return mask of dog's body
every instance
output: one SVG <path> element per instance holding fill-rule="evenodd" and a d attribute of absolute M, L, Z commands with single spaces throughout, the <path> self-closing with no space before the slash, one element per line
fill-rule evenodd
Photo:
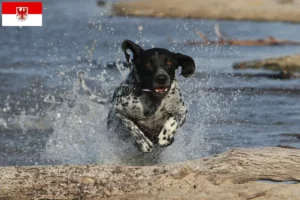
<path fill-rule="evenodd" d="M 108 127 L 111 129 L 119 129 L 121 127 L 112 122 L 119 119 L 122 123 L 119 125 L 125 125 L 128 131 L 130 131 L 134 137 L 138 145 L 143 152 L 148 152 L 152 150 L 153 143 L 157 143 L 162 146 L 169 146 L 174 140 L 174 134 L 178 127 L 180 127 L 184 122 L 187 111 L 187 109 L 182 100 L 180 91 L 178 85 L 177 80 L 173 80 L 169 93 L 167 96 L 160 100 L 156 100 L 146 92 L 136 93 L 137 88 L 134 82 L 134 77 L 132 72 L 128 77 L 116 90 L 113 99 L 113 105 L 108 118 Z"/>
<path fill-rule="evenodd" d="M 108 118 L 108 128 L 113 129 L 122 134 L 130 133 L 134 138 L 140 150 L 144 152 L 151 152 L 153 144 L 157 144 L 163 147 L 170 145 L 174 142 L 174 135 L 177 129 L 184 124 L 187 111 L 186 105 L 184 104 L 177 80 L 175 78 L 175 71 L 180 65 L 182 68 L 182 75 L 186 77 L 190 76 L 195 71 L 195 65 L 193 59 L 185 55 L 172 53 L 165 49 L 156 49 L 144 50 L 139 46 L 128 40 L 125 40 L 122 45 L 122 49 L 126 56 L 128 62 L 130 55 L 125 50 L 130 49 L 134 55 L 132 61 L 134 65 L 126 80 L 121 83 L 119 87 L 115 90 L 112 101 L 112 106 Z M 96 97 L 92 93 L 88 90 L 90 95 Z"/>

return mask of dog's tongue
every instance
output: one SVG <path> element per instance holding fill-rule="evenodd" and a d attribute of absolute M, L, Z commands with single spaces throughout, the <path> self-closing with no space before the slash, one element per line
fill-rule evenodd
<path fill-rule="evenodd" d="M 159 93 L 163 93 L 167 91 L 169 89 L 167 88 L 157 88 L 156 87 L 155 92 Z M 151 92 L 151 90 L 147 89 L 142 89 L 142 91 L 147 92 Z"/>
<path fill-rule="evenodd" d="M 155 91 L 159 93 L 163 93 L 167 91 L 167 88 L 156 88 Z"/>

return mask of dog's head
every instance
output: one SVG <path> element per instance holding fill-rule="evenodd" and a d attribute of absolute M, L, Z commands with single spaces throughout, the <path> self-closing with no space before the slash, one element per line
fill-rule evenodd
<path fill-rule="evenodd" d="M 179 53 L 175 53 L 171 52 L 166 49 L 158 48 L 154 48 L 146 50 L 142 49 L 140 46 L 129 40 L 124 40 L 122 44 L 122 49 L 125 54 L 127 62 L 129 62 L 130 56 L 127 51 L 128 48 L 132 52 L 133 56 L 131 60 L 134 65 L 138 78 L 142 88 L 150 90 L 156 97 L 164 97 L 168 92 L 175 77 L 175 70 L 181 65 L 181 75 L 187 78 L 193 74 L 195 70 L 195 65 L 194 61 L 191 57 Z"/>

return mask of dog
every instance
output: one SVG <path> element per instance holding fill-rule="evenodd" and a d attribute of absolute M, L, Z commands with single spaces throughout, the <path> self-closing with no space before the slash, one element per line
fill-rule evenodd
<path fill-rule="evenodd" d="M 121 48 L 124 53 L 128 63 L 132 62 L 133 66 L 125 81 L 124 81 L 116 88 L 110 101 L 111 105 L 107 120 L 107 127 L 116 131 L 122 134 L 130 134 L 135 140 L 137 147 L 143 152 L 152 152 L 154 143 L 164 147 L 171 145 L 174 141 L 174 135 L 179 127 L 181 127 L 185 122 L 187 111 L 187 107 L 183 101 L 178 82 L 175 77 L 175 71 L 181 66 L 181 75 L 185 77 L 189 77 L 194 73 L 196 66 L 194 60 L 189 56 L 179 53 L 174 53 L 162 48 L 154 48 L 145 50 L 140 46 L 129 40 L 124 40 L 121 46 Z M 103 105 L 109 100 L 105 98 L 94 95 L 86 85 L 81 75 L 79 75 L 81 85 L 93 101 Z M 132 60 L 130 55 L 127 50 L 132 51 Z"/>

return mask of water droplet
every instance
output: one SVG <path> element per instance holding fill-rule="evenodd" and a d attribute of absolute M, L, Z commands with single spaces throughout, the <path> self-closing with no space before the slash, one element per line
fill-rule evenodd
<path fill-rule="evenodd" d="M 141 24 L 139 27 L 138 25 L 138 30 L 141 31 L 143 30 L 143 26 Z"/>

